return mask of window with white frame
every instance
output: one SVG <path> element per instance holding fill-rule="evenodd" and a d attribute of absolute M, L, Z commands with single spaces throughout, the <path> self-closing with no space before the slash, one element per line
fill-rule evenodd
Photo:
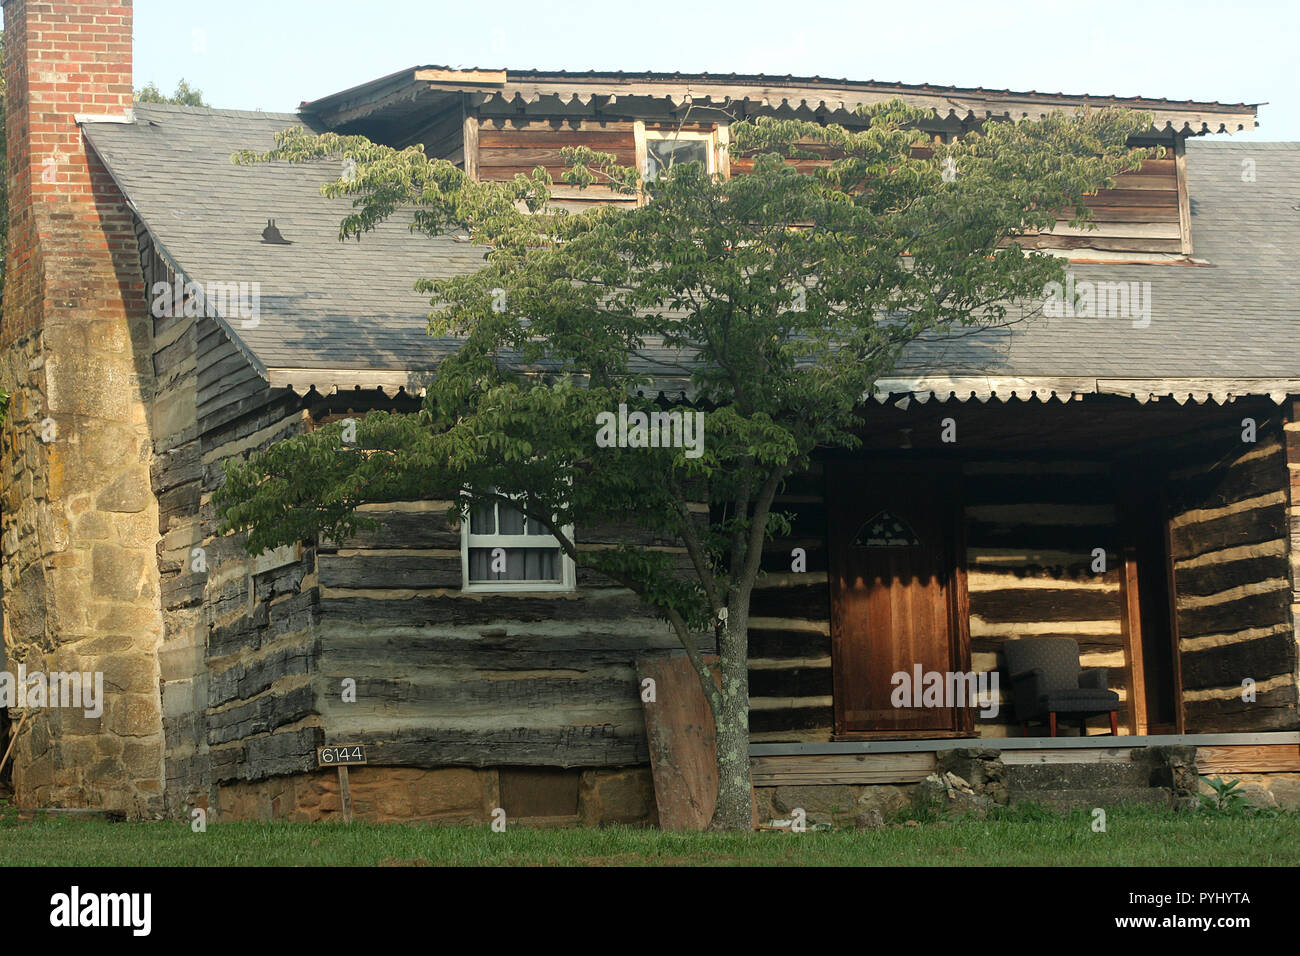
<path fill-rule="evenodd" d="M 715 159 L 714 155 L 715 137 L 712 132 L 690 131 L 669 130 L 645 130 L 646 152 L 646 167 L 643 178 L 647 181 L 653 181 L 672 166 L 693 162 L 702 162 L 707 173 L 715 173 Z"/>
<path fill-rule="evenodd" d="M 463 588 L 469 591 L 551 590 L 571 590 L 574 586 L 574 565 L 557 540 L 546 528 L 507 502 L 479 502 L 469 507 L 466 519 L 461 521 Z M 572 528 L 565 528 L 562 532 L 572 540 Z"/>

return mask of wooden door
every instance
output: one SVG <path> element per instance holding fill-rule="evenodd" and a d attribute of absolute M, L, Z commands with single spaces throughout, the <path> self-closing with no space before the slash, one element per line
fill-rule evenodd
<path fill-rule="evenodd" d="M 952 735 L 969 729 L 973 719 L 969 708 L 894 706 L 895 673 L 905 672 L 913 682 L 919 665 L 921 673 L 969 670 L 969 648 L 963 566 L 961 557 L 959 485 L 950 471 L 936 464 L 827 462 L 827 495 L 835 728 L 837 736 L 901 736 Z"/>

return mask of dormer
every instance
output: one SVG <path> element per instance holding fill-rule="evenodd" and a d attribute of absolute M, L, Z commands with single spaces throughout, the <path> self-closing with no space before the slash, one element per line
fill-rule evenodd
<path fill-rule="evenodd" d="M 858 107 L 897 98 L 934 111 L 934 117 L 919 133 L 923 140 L 946 142 L 991 121 L 1042 117 L 1059 110 L 1119 106 L 1153 113 L 1151 130 L 1131 140 L 1132 146 L 1165 146 L 1165 156 L 1146 161 L 1140 171 L 1119 176 L 1114 189 L 1102 191 L 1091 204 L 1094 228 L 1070 228 L 1063 219 L 1052 233 L 1029 237 L 1029 244 L 1081 261 L 1179 261 L 1194 253 L 1183 146 L 1187 136 L 1254 129 L 1257 106 L 1129 97 L 1053 94 L 788 76 L 526 71 L 428 66 L 413 68 L 301 105 L 303 120 L 315 129 L 359 134 L 399 148 L 420 142 L 430 156 L 448 159 L 481 180 L 507 180 L 542 164 L 557 182 L 566 167 L 560 155 L 564 146 L 583 145 L 612 154 L 652 176 L 668 158 L 702 159 L 723 176 L 744 174 L 750 163 L 727 150 L 730 123 L 764 114 L 862 128 Z M 576 208 L 592 202 L 630 203 L 636 200 L 596 186 L 584 190 L 557 184 L 555 199 Z"/>

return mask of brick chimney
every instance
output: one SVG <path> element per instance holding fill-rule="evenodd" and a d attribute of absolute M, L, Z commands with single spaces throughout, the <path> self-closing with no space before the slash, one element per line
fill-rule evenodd
<path fill-rule="evenodd" d="M 87 717 L 80 706 L 11 709 L 11 721 L 28 714 L 13 759 L 16 802 L 21 806 L 90 806 L 147 814 L 162 807 L 163 751 L 157 656 L 162 633 L 157 562 L 158 519 L 149 473 L 152 454 L 147 411 L 152 379 L 151 335 L 132 215 L 110 177 L 81 134 L 80 122 L 130 121 L 132 102 L 132 13 L 130 0 L 83 2 L 3 0 L 10 224 L 0 341 L 0 384 L 13 396 L 0 441 L 0 510 L 6 650 L 10 672 L 23 663 L 28 673 L 78 672 L 103 673 L 103 715 Z"/>

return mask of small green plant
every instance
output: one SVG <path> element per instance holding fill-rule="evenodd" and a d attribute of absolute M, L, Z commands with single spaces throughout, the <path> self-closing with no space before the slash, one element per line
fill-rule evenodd
<path fill-rule="evenodd" d="M 1212 794 L 1198 794 L 1201 808 L 1208 811 L 1226 815 L 1243 815 L 1251 809 L 1251 804 L 1243 792 L 1239 790 L 1240 780 L 1225 781 L 1220 777 L 1202 777 L 1212 789 Z"/>
<path fill-rule="evenodd" d="M 918 790 L 913 795 L 909 803 L 890 815 L 890 822 L 903 824 L 911 820 L 923 824 L 929 824 L 934 823 L 944 818 L 944 813 L 939 800 L 935 794 L 926 791 Z"/>

